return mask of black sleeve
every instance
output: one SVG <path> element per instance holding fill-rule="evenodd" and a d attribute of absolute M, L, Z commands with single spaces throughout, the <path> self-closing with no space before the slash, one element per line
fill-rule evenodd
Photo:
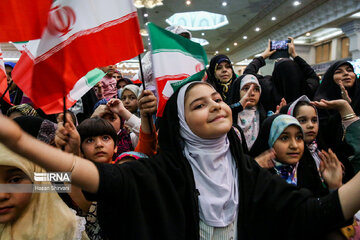
<path fill-rule="evenodd" d="M 315 198 L 308 189 L 300 189 L 293 185 L 288 184 L 277 175 L 272 175 L 268 170 L 260 168 L 257 164 L 253 163 L 253 171 L 257 172 L 255 179 L 245 175 L 246 180 L 246 185 L 252 185 L 252 194 L 251 198 L 244 202 L 244 212 L 239 211 L 239 216 L 242 214 L 249 217 L 245 225 L 250 231 L 249 236 L 244 236 L 245 238 L 257 233 L 268 239 L 272 239 L 281 233 L 281 239 L 309 239 L 309 236 L 318 236 L 337 229 L 347 224 L 343 215 L 337 191 L 320 198 Z M 259 233 L 259 225 L 264 233 Z"/>
<path fill-rule="evenodd" d="M 264 58 L 260 56 L 261 57 L 254 58 L 248 65 L 244 71 L 243 75 L 244 74 L 252 74 L 258 76 L 257 74 L 260 68 L 266 65 Z"/>
<path fill-rule="evenodd" d="M 298 56 L 297 55 L 294 59 L 294 63 L 295 61 L 300 67 L 303 73 L 306 80 L 305 89 L 304 89 L 307 96 L 312 100 L 313 100 L 314 95 L 319 85 L 319 79 L 317 75 L 313 69 L 305 60 Z"/>

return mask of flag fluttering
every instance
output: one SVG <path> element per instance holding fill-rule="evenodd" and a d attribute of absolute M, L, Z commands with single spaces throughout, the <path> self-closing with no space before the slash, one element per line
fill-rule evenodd
<path fill-rule="evenodd" d="M 207 57 L 205 51 L 201 45 L 183 37 L 172 33 L 153 24 L 154 23 L 149 23 L 148 25 L 151 44 L 153 75 L 157 85 L 157 91 L 159 99 L 157 116 L 162 116 L 163 111 L 168 98 L 170 97 L 173 90 L 171 84 L 187 78 L 205 69 L 207 62 Z"/>
<path fill-rule="evenodd" d="M 143 52 L 143 47 L 136 10 L 131 0 L 105 0 L 101 1 L 93 0 L 78 0 L 74 1 L 58 0 L 53 3 L 49 13 L 47 25 L 40 40 L 30 40 L 13 71 L 13 79 L 20 88 L 33 102 L 36 107 L 44 108 L 44 113 L 51 113 L 54 109 L 46 107 L 68 95 L 78 81 L 91 70 L 95 68 L 109 65 L 132 58 Z M 113 37 L 120 33 L 123 37 Z"/>

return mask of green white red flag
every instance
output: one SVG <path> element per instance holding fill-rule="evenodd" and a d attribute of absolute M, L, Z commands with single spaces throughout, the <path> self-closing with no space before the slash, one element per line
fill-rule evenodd
<path fill-rule="evenodd" d="M 0 0 L 0 42 L 17 41 L 25 41 L 40 38 L 44 28 L 46 25 L 50 8 L 53 1 L 51 0 L 33 0 L 29 1 L 7 0 Z"/>
<path fill-rule="evenodd" d="M 3 53 L 2 52 L 0 48 L 0 98 L 3 95 L 6 90 L 8 86 L 7 81 L 7 77 L 4 65 Z M 7 91 L 3 98 L 7 103 L 11 104 L 9 93 L 9 91 Z"/>
<path fill-rule="evenodd" d="M 173 91 L 171 84 L 187 78 L 205 69 L 207 62 L 207 57 L 205 51 L 201 45 L 183 37 L 172 33 L 171 32 L 161 28 L 150 22 L 148 26 L 151 44 L 153 73 L 154 78 L 157 84 L 157 91 L 159 99 L 157 116 L 162 116 L 163 111 L 168 98 L 170 97 Z"/>
<path fill-rule="evenodd" d="M 42 108 L 52 103 L 57 102 L 69 93 L 73 88 L 77 81 L 94 68 L 109 65 L 132 58 L 143 52 L 143 47 L 136 10 L 131 0 L 101 0 L 78 0 L 74 1 L 64 0 L 56 0 L 53 4 L 49 13 L 48 22 L 40 40 L 30 41 L 14 69 L 12 73 L 13 80 L 20 88 L 33 102 L 36 107 Z M 115 33 L 120 33 L 124 37 L 118 38 L 114 37 Z M 53 111 L 45 107 L 45 114 Z"/>
<path fill-rule="evenodd" d="M 73 88 L 67 95 L 65 99 L 66 99 L 66 105 L 69 109 L 72 106 L 87 92 L 98 82 L 104 77 L 106 73 L 105 73 L 101 70 L 97 68 L 89 72 L 83 77 L 77 81 Z M 45 113 L 50 114 L 54 114 L 58 113 L 63 112 L 63 99 L 58 99 L 58 100 L 50 103 L 41 107 L 41 108 Z"/>

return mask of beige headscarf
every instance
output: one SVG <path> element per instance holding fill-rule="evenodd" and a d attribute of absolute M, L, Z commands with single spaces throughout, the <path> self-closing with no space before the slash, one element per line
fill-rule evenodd
<path fill-rule="evenodd" d="M 33 193 L 29 204 L 24 211 L 15 222 L 4 224 L 0 224 L 0 240 L 10 240 L 14 239 L 19 240 L 26 239 L 49 240 L 47 239 L 58 240 L 70 240 L 74 239 L 76 232 L 76 219 L 75 215 L 62 200 L 57 193 Z M 45 170 L 31 162 L 25 159 L 8 149 L 2 144 L 0 144 L 0 165 L 11 166 L 21 169 L 33 181 L 34 172 L 45 172 Z M 47 182 L 39 182 L 39 184 L 45 183 Z"/>

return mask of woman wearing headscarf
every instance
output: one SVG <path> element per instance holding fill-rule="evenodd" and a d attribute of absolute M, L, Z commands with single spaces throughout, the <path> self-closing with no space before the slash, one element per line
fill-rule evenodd
<path fill-rule="evenodd" d="M 229 90 L 231 87 L 234 81 L 237 77 L 232 66 L 232 64 L 230 60 L 226 55 L 220 54 L 215 56 L 211 59 L 209 67 L 207 70 L 207 77 L 208 75 L 207 82 L 209 83 L 220 93 L 223 98 L 224 101 L 226 101 L 230 94 Z"/>
<path fill-rule="evenodd" d="M 26 204 L 23 209 L 13 221 L 0 224 L 0 240 L 6 240 L 17 239 L 21 240 L 30 239 L 45 240 L 50 239 L 57 240 L 88 239 L 85 232 L 85 219 L 76 217 L 73 211 L 67 207 L 65 203 L 61 199 L 56 192 L 45 193 L 28 193 L 30 198 L 27 202 L 20 202 L 11 210 L 16 212 L 15 208 L 19 208 L 21 204 Z M 33 183 L 35 182 L 34 177 L 34 173 L 45 173 L 45 170 L 31 162 L 18 155 L 7 148 L 2 144 L 0 144 L 0 166 L 21 173 Z M 1 201 L 0 208 L 15 203 L 14 200 L 20 194 L 24 195 L 24 193 L 19 193 L 1 193 Z M 50 184 L 50 182 L 42 182 L 36 181 L 36 184 Z M 13 176 L 15 177 L 19 180 L 19 176 Z M 4 198 L 4 194 L 9 195 Z M 5 176 L 0 176 L 1 178 Z"/>
<path fill-rule="evenodd" d="M 259 69 L 265 65 L 265 59 L 271 56 L 276 50 L 270 51 L 270 39 L 269 41 L 267 49 L 262 53 L 260 57 L 256 57 L 245 69 L 244 74 L 254 74 L 258 79 L 261 85 L 262 89 L 261 101 L 266 111 L 270 110 L 275 112 L 277 106 L 283 97 L 288 103 L 294 101 L 302 95 L 306 95 L 309 99 L 313 99 L 314 94 L 319 84 L 319 79 L 317 75 L 310 65 L 307 64 L 305 60 L 298 56 L 296 52 L 293 38 L 289 37 L 291 41 L 288 45 L 288 50 L 289 54 L 292 58 L 292 61 L 290 58 L 278 59 L 275 63 L 274 69 L 272 75 L 263 76 L 258 74 Z"/>
<path fill-rule="evenodd" d="M 321 101 L 321 99 L 328 100 L 344 99 L 349 102 L 356 115 L 360 115 L 360 79 L 355 75 L 353 65 L 345 60 L 340 60 L 331 65 L 324 75 L 321 83 L 315 95 L 314 100 Z M 342 125 L 342 118 L 337 110 L 329 110 L 319 109 L 319 116 L 320 122 L 319 131 L 328 146 L 333 149 L 340 159 L 349 159 L 354 153 L 352 147 L 344 141 L 344 136 L 345 134 Z M 345 178 L 344 180 L 349 180 L 349 178 Z"/>
<path fill-rule="evenodd" d="M 248 74 L 247 75 L 243 75 L 236 79 L 230 89 L 230 95 L 227 101 L 227 103 L 232 109 L 233 124 L 238 125 L 241 129 L 244 135 L 246 141 L 247 149 L 250 150 L 258 135 L 260 128 L 261 124 L 266 117 L 266 112 L 259 100 L 261 95 L 261 87 L 257 79 L 254 75 Z"/>
<path fill-rule="evenodd" d="M 288 184 L 278 177 L 272 175 L 243 153 L 239 143 L 239 139 L 232 127 L 230 110 L 215 90 L 205 83 L 201 83 L 183 85 L 168 101 L 159 127 L 159 142 L 162 152 L 154 157 L 130 162 L 119 165 L 111 164 L 92 163 L 79 157 L 73 157 L 69 154 L 50 147 L 26 135 L 12 121 L 0 116 L 0 140 L 22 154 L 31 156 L 31 160 L 49 169 L 59 171 L 71 168 L 74 184 L 83 189 L 88 199 L 98 199 L 98 213 L 100 224 L 110 239 L 194 239 L 212 239 L 212 229 L 235 239 L 273 239 L 279 236 L 279 226 L 281 226 L 281 236 L 285 239 L 312 239 L 341 225 L 360 207 L 358 185 L 360 181 L 360 174 L 342 188 L 324 197 L 314 198 L 309 191 Z M 207 122 L 208 113 L 213 121 Z M 188 114 L 196 110 L 198 114 Z M 204 101 L 202 105 L 195 101 Z"/>

